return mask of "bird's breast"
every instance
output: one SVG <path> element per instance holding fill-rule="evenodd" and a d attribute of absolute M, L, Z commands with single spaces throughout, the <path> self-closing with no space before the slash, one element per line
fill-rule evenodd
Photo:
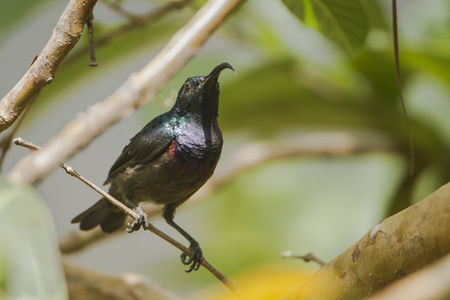
<path fill-rule="evenodd" d="M 159 204 L 163 204 L 174 203 L 185 200 L 198 190 L 212 175 L 219 159 L 221 147 L 213 151 L 209 151 L 203 146 L 181 144 L 175 137 L 165 152 L 155 159 L 148 163 L 136 165 L 132 170 L 123 172 L 115 178 L 113 184 L 118 193 L 122 193 L 121 198 L 127 198 L 132 199 L 137 203 L 150 201 Z"/>
<path fill-rule="evenodd" d="M 220 157 L 221 147 L 217 149 L 212 150 L 207 148 L 203 145 L 187 144 L 182 144 L 175 139 L 174 138 L 167 150 L 168 155 L 172 161 L 174 169 L 179 170 L 184 170 L 188 172 L 198 172 L 207 174 L 210 176 L 214 170 Z"/>
<path fill-rule="evenodd" d="M 207 153 L 203 158 L 189 155 L 191 154 L 185 151 L 175 138 L 170 144 L 167 150 L 153 163 L 140 166 L 142 177 L 133 179 L 133 195 L 129 196 L 137 203 L 147 201 L 163 204 L 174 203 L 185 200 L 198 190 L 212 175 L 219 159 L 220 153 L 211 158 Z"/>

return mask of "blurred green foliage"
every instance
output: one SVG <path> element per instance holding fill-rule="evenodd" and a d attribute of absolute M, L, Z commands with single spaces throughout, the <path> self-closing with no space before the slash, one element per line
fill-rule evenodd
<path fill-rule="evenodd" d="M 320 132 L 346 132 L 353 136 L 357 133 L 375 141 L 379 136 L 393 146 L 381 152 L 380 148 L 344 155 L 301 155 L 273 161 L 249 172 L 240 174 L 201 205 L 186 209 L 187 219 L 194 222 L 208 258 L 226 273 L 231 273 L 253 263 L 278 259 L 282 250 L 291 249 L 300 253 L 312 251 L 325 259 L 331 259 L 347 248 L 379 220 L 400 210 L 428 194 L 450 179 L 449 149 L 450 75 L 450 4 L 444 0 L 432 2 L 441 8 L 439 17 L 430 17 L 427 23 L 420 24 L 422 31 L 411 34 L 407 26 L 416 21 L 401 12 L 422 11 L 428 4 L 413 0 L 399 7 L 400 25 L 400 61 L 415 150 L 415 167 L 413 175 L 408 172 L 408 133 L 402 110 L 396 81 L 389 7 L 378 1 L 339 1 L 335 0 L 271 1 L 262 6 L 260 1 L 253 0 L 246 3 L 224 23 L 199 54 L 180 71 L 142 112 L 143 124 L 165 110 L 186 77 L 207 73 L 219 61 L 229 61 L 236 67 L 237 75 L 223 73 L 221 81 L 220 125 L 224 132 L 225 146 L 222 164 L 242 145 L 251 142 L 295 138 L 296 134 Z M 42 112 L 64 105 L 64 95 L 75 93 L 108 73 L 122 72 L 123 65 L 139 56 L 156 52 L 195 13 L 196 1 L 192 6 L 171 14 L 153 24 L 118 35 L 97 47 L 97 57 L 101 67 L 93 70 L 88 67 L 85 37 L 58 71 L 54 82 L 44 90 L 31 111 L 28 125 L 39 121 Z M 175 278 L 173 273 L 180 268 L 178 260 L 172 258 L 159 260 L 157 266 L 148 264 L 148 270 L 158 269 L 161 281 L 176 281 L 180 289 L 192 289 L 192 282 L 214 282 L 210 275 L 202 271 L 196 276 Z M 97 16 L 95 26 L 97 40 L 127 25 L 127 19 L 112 24 Z M 5 12 L 6 2 L 1 1 L 0 12 Z M 110 86 L 111 93 L 117 88 Z"/>
<path fill-rule="evenodd" d="M 307 0 L 303 1 L 291 0 L 283 0 L 283 2 L 290 10 L 294 14 L 305 24 L 311 26 L 320 30 L 322 34 L 337 43 L 345 51 L 349 54 L 354 56 L 359 48 L 364 44 L 367 34 L 369 25 L 368 22 L 368 15 L 365 11 L 362 2 L 358 0 L 341 1 L 337 0 Z"/>
<path fill-rule="evenodd" d="M 56 300 L 67 299 L 67 294 L 63 270 L 57 244 L 56 235 L 52 218 L 43 201 L 33 188 L 29 186 L 15 186 L 7 184 L 2 180 L 0 184 L 1 195 L 0 210 L 0 299 L 29 299 Z"/>

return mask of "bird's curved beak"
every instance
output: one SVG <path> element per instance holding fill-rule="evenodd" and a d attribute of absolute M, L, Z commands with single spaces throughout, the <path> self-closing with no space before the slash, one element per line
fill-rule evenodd
<path fill-rule="evenodd" d="M 204 83 L 202 84 L 207 85 L 211 85 L 217 83 L 218 81 L 219 76 L 222 70 L 227 69 L 227 68 L 232 70 L 236 73 L 235 69 L 234 68 L 230 63 L 226 62 L 221 62 L 223 63 L 220 63 L 216 66 L 214 68 L 209 74 L 205 76 Z"/>

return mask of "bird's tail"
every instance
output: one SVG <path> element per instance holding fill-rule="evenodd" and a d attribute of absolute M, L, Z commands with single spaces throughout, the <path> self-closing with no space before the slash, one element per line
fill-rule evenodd
<path fill-rule="evenodd" d="M 112 232 L 118 229 L 123 223 L 126 217 L 125 213 L 119 210 L 107 200 L 103 198 L 96 203 L 92 206 L 72 219 L 71 224 L 80 223 L 80 229 L 85 231 L 92 229 L 98 225 L 100 225 L 101 229 L 105 232 Z"/>

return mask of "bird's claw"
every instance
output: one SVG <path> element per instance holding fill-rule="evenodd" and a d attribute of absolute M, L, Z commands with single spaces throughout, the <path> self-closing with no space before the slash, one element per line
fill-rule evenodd
<path fill-rule="evenodd" d="M 128 223 L 127 230 L 128 234 L 129 233 L 139 230 L 141 226 L 145 229 L 147 229 L 149 226 L 148 217 L 143 208 L 139 206 L 138 205 L 135 209 L 136 214 L 137 212 L 137 217 L 133 223 L 131 224 Z"/>
<path fill-rule="evenodd" d="M 186 253 L 182 253 L 180 257 L 181 258 L 181 262 L 185 265 L 190 265 L 190 267 L 186 272 L 188 273 L 194 270 L 194 271 L 198 270 L 202 263 L 203 257 L 202 251 L 198 243 L 196 241 L 195 243 L 191 243 L 190 248 L 189 246 L 190 252 L 189 258 Z"/>

